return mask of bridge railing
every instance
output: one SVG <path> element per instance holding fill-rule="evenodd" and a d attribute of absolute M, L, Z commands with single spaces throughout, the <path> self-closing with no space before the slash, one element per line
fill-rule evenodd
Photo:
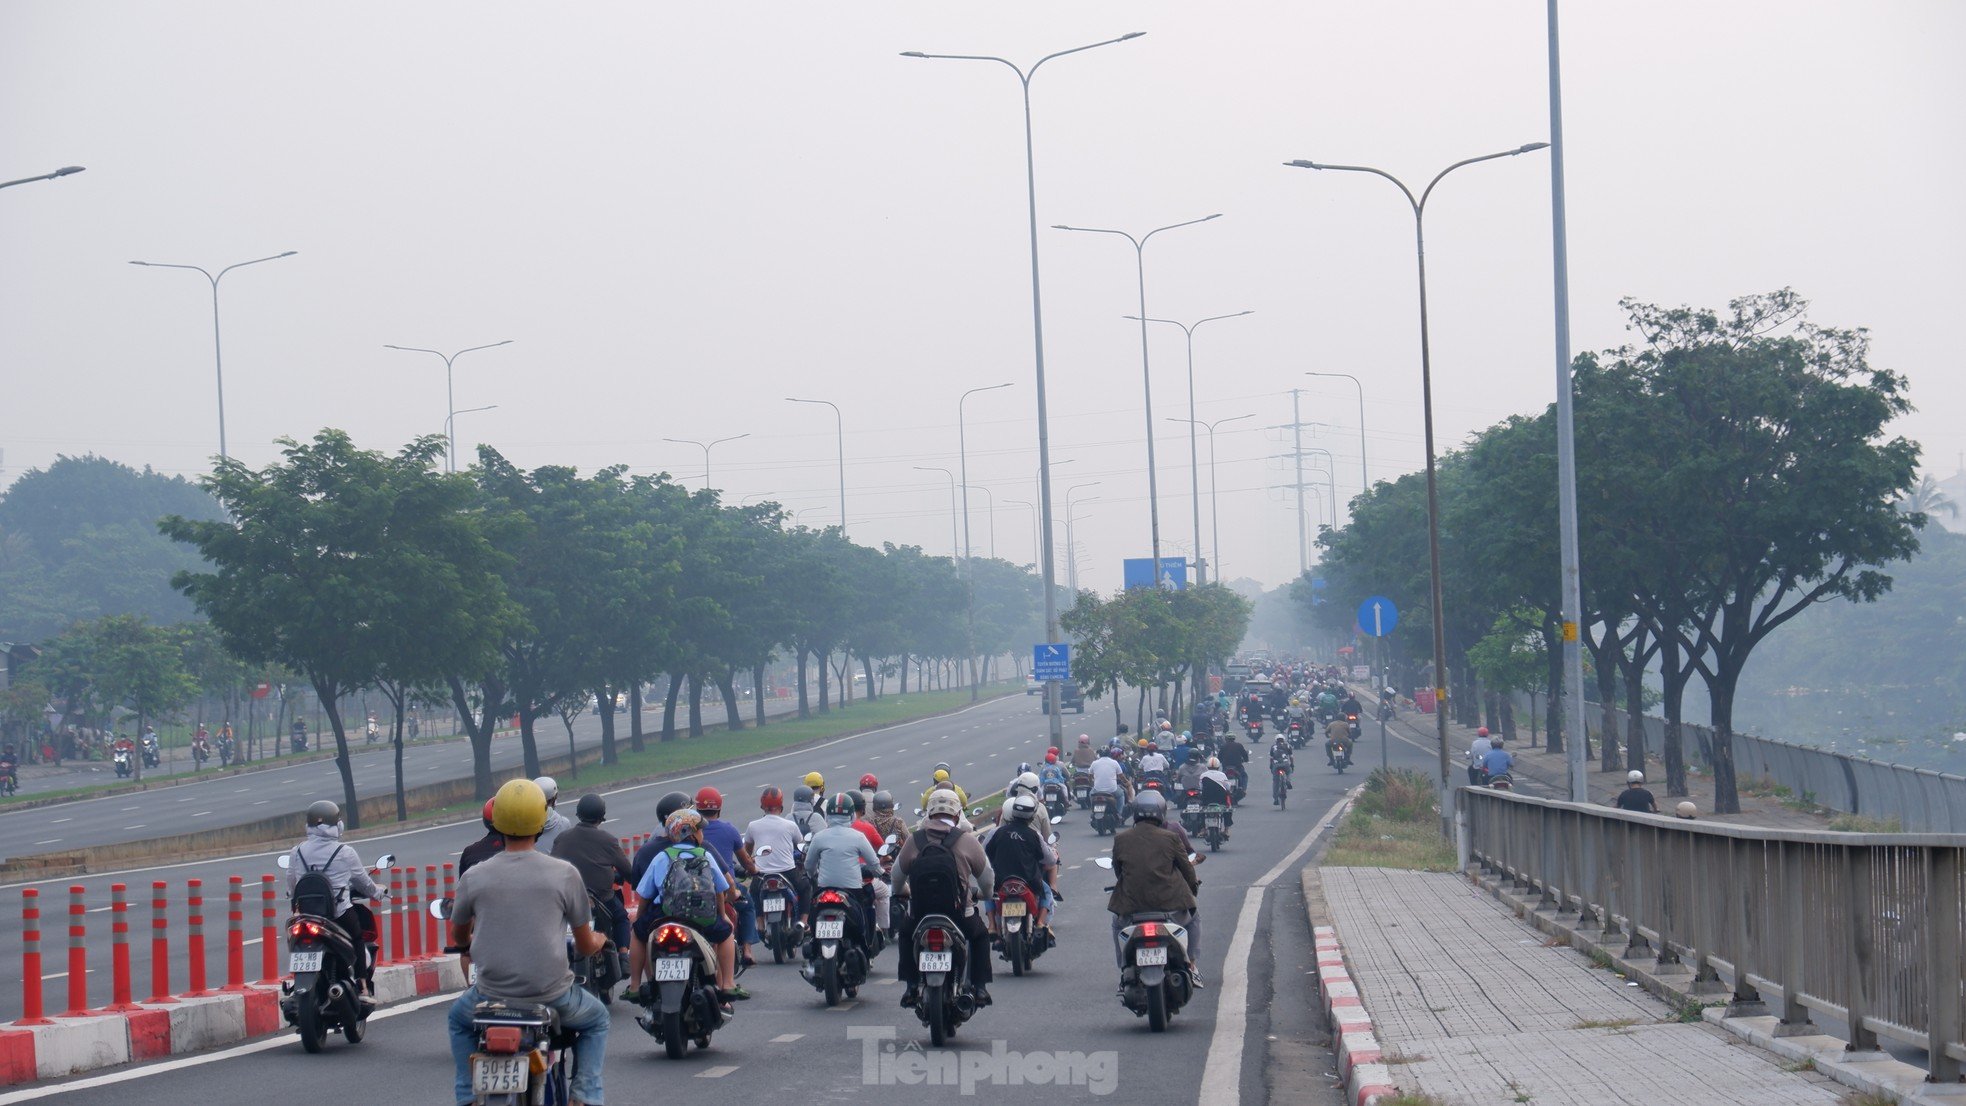
<path fill-rule="evenodd" d="M 1461 841 L 1465 858 L 1527 888 L 1542 908 L 1578 914 L 1580 927 L 1602 927 L 1599 943 L 1614 948 L 1622 940 L 1627 961 L 1654 960 L 1661 971 L 1690 970 L 1696 990 L 1731 991 L 1735 1013 L 1779 1013 L 1785 1033 L 1803 1031 L 1813 1011 L 1840 1022 L 1852 1050 L 1875 1050 L 1880 1037 L 1927 1050 L 1934 1082 L 1957 1082 L 1966 1058 L 1966 909 L 1966 834 L 1848 833 L 1791 831 L 1691 821 L 1465 787 L 1460 796 Z"/>

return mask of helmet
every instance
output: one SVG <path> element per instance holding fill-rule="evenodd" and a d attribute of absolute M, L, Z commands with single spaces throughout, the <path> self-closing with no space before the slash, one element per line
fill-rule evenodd
<path fill-rule="evenodd" d="M 723 802 L 721 794 L 713 787 L 706 786 L 700 789 L 695 795 L 694 808 L 708 816 L 713 816 L 721 812 Z"/>
<path fill-rule="evenodd" d="M 1059 760 L 1059 753 L 1054 749 L 1046 753 L 1045 764 L 1056 764 Z"/>
<path fill-rule="evenodd" d="M 952 791 L 937 791 L 930 794 L 924 812 L 929 817 L 943 816 L 960 819 L 962 812 L 961 803 Z"/>
<path fill-rule="evenodd" d="M 494 800 L 488 799 L 485 803 L 483 808 L 482 815 L 483 822 L 488 831 L 493 828 L 492 821 Z"/>
<path fill-rule="evenodd" d="M 1178 746 L 1183 746 L 1188 744 L 1190 740 L 1190 734 L 1185 732 L 1177 736 L 1175 743 Z"/>
<path fill-rule="evenodd" d="M 1219 758 L 1215 757 L 1210 757 L 1208 761 L 1208 768 L 1219 770 L 1221 766 Z"/>
<path fill-rule="evenodd" d="M 1060 753 L 1059 746 L 1049 746 L 1047 752 L 1047 758 L 1056 758 Z"/>
<path fill-rule="evenodd" d="M 1681 818 L 1690 820 L 1696 818 L 1697 814 L 1697 809 L 1694 803 L 1687 801 L 1681 801 L 1676 808 L 1676 815 Z"/>
<path fill-rule="evenodd" d="M 1136 822 L 1145 820 L 1164 821 L 1167 802 L 1158 791 L 1146 790 L 1136 796 L 1133 805 L 1133 816 Z"/>
<path fill-rule="evenodd" d="M 1021 793 L 1012 797 L 1005 805 L 1010 817 L 1020 821 L 1027 821 L 1033 818 L 1037 808 L 1036 800 L 1030 795 Z"/>
<path fill-rule="evenodd" d="M 1090 738 L 1088 734 L 1081 734 L 1078 738 L 1078 744 L 1082 746 L 1089 745 L 1090 743 Z"/>
<path fill-rule="evenodd" d="M 951 767 L 948 762 L 937 762 L 933 767 L 934 771 L 940 773 L 947 773 Z"/>
<path fill-rule="evenodd" d="M 1155 742 L 1149 741 L 1146 747 L 1148 752 L 1153 753 L 1158 752 L 1158 744 Z"/>
<path fill-rule="evenodd" d="M 1490 731 L 1485 725 L 1477 728 L 1477 737 L 1485 737 L 1490 736 Z"/>
<path fill-rule="evenodd" d="M 547 805 L 544 793 L 533 780 L 518 779 L 506 782 L 494 797 L 493 821 L 495 830 L 506 836 L 521 838 L 536 837 L 544 828 L 547 817 Z"/>
<path fill-rule="evenodd" d="M 604 799 L 599 793 L 589 793 L 581 796 L 577 803 L 576 812 L 580 822 L 588 824 L 598 824 L 606 819 L 606 804 Z"/>
<path fill-rule="evenodd" d="M 1035 772 L 1024 771 L 1016 778 L 1014 786 L 1028 792 L 1034 793 L 1041 787 L 1041 781 Z"/>
<path fill-rule="evenodd" d="M 760 806 L 762 810 L 771 813 L 782 812 L 784 804 L 783 794 L 781 790 L 774 786 L 766 786 L 760 794 Z"/>
<path fill-rule="evenodd" d="M 852 797 L 844 793 L 833 795 L 827 800 L 825 813 L 829 817 L 839 816 L 851 819 L 855 812 L 855 805 Z"/>
<path fill-rule="evenodd" d="M 793 791 L 793 801 L 795 806 L 803 806 L 810 807 L 814 800 L 814 793 L 810 787 L 800 786 Z"/>
<path fill-rule="evenodd" d="M 816 771 L 807 773 L 803 780 L 804 785 L 817 791 L 823 789 L 825 785 L 823 776 L 819 772 Z"/>
<path fill-rule="evenodd" d="M 658 801 L 656 812 L 658 823 L 666 825 L 668 818 L 677 811 L 688 808 L 691 801 L 687 795 L 679 791 L 675 791 L 666 794 Z"/>
<path fill-rule="evenodd" d="M 546 802 L 550 805 L 556 802 L 559 791 L 557 782 L 552 776 L 542 776 L 534 779 L 534 783 L 540 788 L 545 797 Z"/>
<path fill-rule="evenodd" d="M 947 767 L 938 767 L 933 774 L 933 780 L 938 783 L 949 782 L 951 778 Z"/>
<path fill-rule="evenodd" d="M 1643 771 L 1634 769 L 1627 773 L 1627 782 L 1631 784 L 1638 784 L 1644 782 L 1645 777 Z"/>
<path fill-rule="evenodd" d="M 1147 738 L 1143 737 L 1136 740 L 1136 745 L 1141 748 L 1146 748 L 1150 743 Z"/>
<path fill-rule="evenodd" d="M 891 814 L 895 808 L 895 800 L 891 792 L 882 790 L 875 793 L 872 798 L 872 807 L 875 812 Z"/>
<path fill-rule="evenodd" d="M 865 813 L 867 805 L 867 798 L 865 793 L 858 790 L 846 792 L 853 805 L 855 817 L 860 817 Z"/>
<path fill-rule="evenodd" d="M 1172 725 L 1170 720 L 1163 718 L 1160 723 L 1159 729 L 1165 731 L 1172 731 Z"/>
<path fill-rule="evenodd" d="M 309 806 L 306 813 L 308 826 L 331 825 L 341 822 L 341 815 L 339 806 L 331 800 L 319 800 Z"/>
<path fill-rule="evenodd" d="M 873 773 L 867 773 L 860 778 L 859 785 L 859 789 L 871 792 L 878 790 L 879 786 L 878 778 Z"/>
<path fill-rule="evenodd" d="M 700 834 L 703 824 L 703 817 L 695 811 L 687 808 L 675 812 L 665 821 L 665 834 L 673 841 L 679 841 L 695 837 Z"/>

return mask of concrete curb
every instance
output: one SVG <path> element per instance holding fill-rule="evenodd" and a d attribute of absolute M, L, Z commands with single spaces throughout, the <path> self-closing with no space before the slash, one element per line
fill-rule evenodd
<path fill-rule="evenodd" d="M 96 1069 L 204 1050 L 289 1031 L 278 1008 L 279 986 L 254 984 L 239 992 L 222 992 L 196 997 L 181 997 L 167 1005 L 138 1004 L 131 1010 L 50 1019 L 48 1025 L 10 1025 L 0 1029 L 0 1086 L 69 1076 Z M 430 995 L 462 990 L 466 984 L 457 956 L 377 967 L 375 981 L 379 1007 Z"/>
<path fill-rule="evenodd" d="M 1398 1093 L 1370 1016 L 1362 1002 L 1332 926 L 1321 925 L 1312 927 L 1316 954 L 1319 1001 L 1331 1027 L 1340 1076 L 1344 1084 L 1346 1101 L 1357 1106 L 1370 1106 Z"/>

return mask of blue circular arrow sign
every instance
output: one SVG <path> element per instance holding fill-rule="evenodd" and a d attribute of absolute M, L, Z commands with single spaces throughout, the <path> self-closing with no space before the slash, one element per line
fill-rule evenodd
<path fill-rule="evenodd" d="M 1358 625 L 1364 633 L 1377 637 L 1384 637 L 1396 628 L 1398 621 L 1398 610 L 1391 600 L 1382 596 L 1373 596 L 1364 601 L 1358 609 Z"/>

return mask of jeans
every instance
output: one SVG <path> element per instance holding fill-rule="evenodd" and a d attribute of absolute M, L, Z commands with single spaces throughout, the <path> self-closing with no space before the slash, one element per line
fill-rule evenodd
<path fill-rule="evenodd" d="M 741 945 L 749 945 L 759 940 L 756 903 L 747 891 L 742 897 L 736 900 L 735 904 L 737 939 Z"/>
<path fill-rule="evenodd" d="M 589 1106 L 600 1106 L 603 1102 L 602 1066 L 610 1019 L 608 1009 L 584 988 L 574 986 L 557 999 L 547 1004 L 558 1013 L 563 1027 L 575 1033 L 571 1088 L 571 1097 Z M 459 995 L 450 1008 L 449 1023 L 451 1050 L 456 1071 L 454 1098 L 460 1105 L 472 1102 L 470 1056 L 476 1044 L 472 1026 L 473 1007 L 483 998 L 473 985 Z"/>

